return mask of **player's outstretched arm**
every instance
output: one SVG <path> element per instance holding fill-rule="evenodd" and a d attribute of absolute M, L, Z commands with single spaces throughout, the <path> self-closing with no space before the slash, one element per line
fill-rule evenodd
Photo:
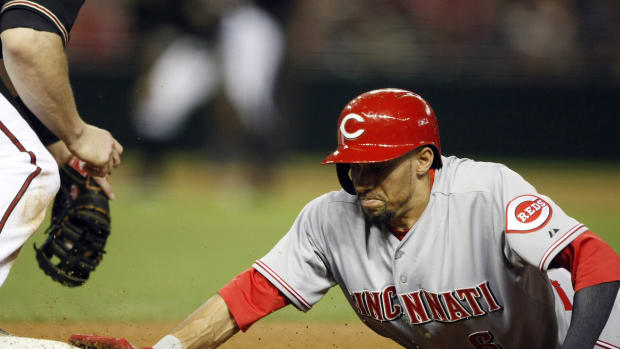
<path fill-rule="evenodd" d="M 250 268 L 236 276 L 205 303 L 156 344 L 152 349 L 181 349 L 204 348 L 216 348 L 240 330 L 245 331 L 255 322 L 273 312 L 286 306 L 289 302 L 285 296 L 267 279 L 254 269 Z M 96 349 L 134 349 L 136 348 L 124 339 L 119 338 L 83 335 L 75 335 L 70 338 L 71 343 L 81 348 Z"/>
<path fill-rule="evenodd" d="M 152 349 L 187 349 L 202 348 L 207 349 L 216 348 L 222 344 L 240 330 L 233 318 L 223 298 L 217 293 L 190 315 L 168 334 L 152 347 Z M 137 349 L 125 339 L 121 338 L 107 337 L 95 335 L 73 335 L 69 340 L 70 343 L 80 348 L 97 349 Z"/>
<path fill-rule="evenodd" d="M 224 300 L 219 294 L 215 294 L 200 307 L 190 315 L 175 328 L 171 331 L 170 336 L 176 337 L 180 342 L 183 349 L 204 348 L 216 348 L 222 344 L 239 331 L 239 329 L 229 310 L 227 305 Z M 159 343 L 154 346 L 155 349 L 171 349 L 176 347 L 163 345 L 167 339 L 174 341 L 175 338 L 165 337 Z"/>

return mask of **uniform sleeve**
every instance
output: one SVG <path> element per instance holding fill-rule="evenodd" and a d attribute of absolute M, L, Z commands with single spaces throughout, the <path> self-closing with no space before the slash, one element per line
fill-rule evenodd
<path fill-rule="evenodd" d="M 321 225 L 322 217 L 320 201 L 317 199 L 306 206 L 297 218 L 289 231 L 274 247 L 268 254 L 254 263 L 253 267 L 275 286 L 300 310 L 307 311 L 324 296 L 324 295 L 335 283 L 326 263 L 324 249 L 321 245 L 323 230 Z"/>
<path fill-rule="evenodd" d="M 586 231 L 574 240 L 558 254 L 554 259 L 551 267 L 562 267 L 570 271 L 573 287 L 576 292 L 587 287 L 603 283 L 616 281 L 620 281 L 620 259 L 613 249 L 599 237 L 590 231 Z"/>
<path fill-rule="evenodd" d="M 507 243 L 512 250 L 528 263 L 537 267 L 542 271 L 546 271 L 555 256 L 581 234 L 588 230 L 586 226 L 569 216 L 547 196 L 537 193 L 534 187 L 529 184 L 519 175 L 513 171 L 504 167 L 501 171 L 498 191 L 505 214 L 505 231 Z"/>
<path fill-rule="evenodd" d="M 2 1 L 3 5 L 0 11 L 0 18 L 2 30 L 18 27 L 27 27 L 39 30 L 55 32 L 60 35 L 65 45 L 69 42 L 69 33 L 85 0 L 38 0 L 34 1 L 26 0 L 12 0 L 10 1 Z"/>
<path fill-rule="evenodd" d="M 253 268 L 251 268 L 238 275 L 226 285 L 217 292 L 224 300 L 238 327 L 244 332 L 255 322 L 269 314 L 289 304 L 287 298 L 283 296 L 275 286 Z"/>

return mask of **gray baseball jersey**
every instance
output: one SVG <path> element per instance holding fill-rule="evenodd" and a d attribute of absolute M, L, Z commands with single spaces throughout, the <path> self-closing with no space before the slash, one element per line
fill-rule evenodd
<path fill-rule="evenodd" d="M 561 268 L 551 272 L 546 269 L 556 254 L 587 229 L 583 224 L 568 216 L 549 198 L 540 194 L 518 174 L 502 165 L 443 156 L 443 168 L 436 172 L 429 202 L 422 216 L 401 242 L 386 229 L 367 223 L 357 198 L 342 191 L 328 193 L 310 202 L 301 212 L 290 230 L 265 257 L 256 261 L 253 267 L 268 279 L 299 309 L 307 311 L 333 286 L 338 284 L 362 321 L 376 332 L 410 348 L 560 348 L 570 321 L 570 305 L 560 301 L 560 293 L 572 301 L 572 288 L 569 273 Z M 612 315 L 598 344 L 604 348 L 620 348 L 620 297 L 618 297 Z M 557 289 L 552 286 L 548 274 L 554 279 Z"/>

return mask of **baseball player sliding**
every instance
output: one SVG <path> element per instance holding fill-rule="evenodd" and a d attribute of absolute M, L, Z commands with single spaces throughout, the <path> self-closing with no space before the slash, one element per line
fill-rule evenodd
<path fill-rule="evenodd" d="M 580 222 L 569 216 L 550 198 L 541 194 L 518 174 L 503 165 L 442 156 L 437 121 L 430 105 L 415 93 L 397 89 L 381 89 L 362 94 L 347 104 L 340 115 L 338 127 L 338 147 L 322 164 L 335 164 L 343 190 L 327 193 L 313 200 L 302 210 L 289 231 L 266 256 L 256 261 L 252 268 L 240 274 L 155 345 L 155 349 L 215 348 L 241 329 L 245 331 L 260 318 L 289 304 L 307 312 L 332 287 L 338 284 L 362 321 L 376 332 L 408 348 L 563 348 L 620 348 L 620 259 L 610 247 Z M 75 345 L 98 348 L 133 348 L 127 340 L 75 334 L 70 340 Z"/>

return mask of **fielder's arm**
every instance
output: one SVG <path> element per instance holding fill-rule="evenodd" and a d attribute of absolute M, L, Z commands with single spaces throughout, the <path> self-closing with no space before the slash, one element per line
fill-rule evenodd
<path fill-rule="evenodd" d="M 45 126 L 41 125 L 36 127 L 31 124 L 34 130 L 56 161 L 59 167 L 61 167 L 68 162 L 72 155 L 65 143 L 49 133 L 47 129 L 44 130 Z M 4 84 L 11 96 L 17 97 L 17 93 L 9 77 L 2 60 L 0 60 L 0 78 Z M 93 177 L 98 184 L 102 187 L 108 198 L 113 199 L 115 196 L 110 183 L 106 177 Z M 22 115 L 29 123 L 37 120 L 28 120 L 27 115 Z M 34 115 L 30 118 L 37 118 Z"/>
<path fill-rule="evenodd" d="M 2 32 L 1 37 L 5 68 L 15 91 L 34 114 L 55 134 L 60 138 L 70 143 L 80 136 L 83 131 L 84 123 L 78 114 L 68 76 L 68 65 L 63 43 L 61 37 L 55 33 L 40 31 L 29 28 L 12 28 Z"/>
<path fill-rule="evenodd" d="M 50 130 L 63 141 L 71 152 L 90 166 L 86 170 L 92 175 L 103 176 L 119 165 L 123 148 L 107 131 L 85 123 L 78 114 L 68 76 L 68 65 L 62 38 L 55 33 L 22 27 L 3 30 L 0 36 L 2 42 L 3 62 L 6 70 L 5 83 L 11 90 L 11 85 L 28 109 Z"/>

